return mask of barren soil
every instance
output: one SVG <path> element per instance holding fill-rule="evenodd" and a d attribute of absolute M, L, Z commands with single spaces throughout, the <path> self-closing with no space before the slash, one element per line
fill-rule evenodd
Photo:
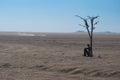
<path fill-rule="evenodd" d="M 94 35 L 94 57 L 83 57 L 83 50 L 86 46 L 86 44 L 90 42 L 89 41 L 88 35 L 82 34 L 47 34 L 43 36 L 21 36 L 9 35 L 11 36 L 5 35 L 0 35 L 0 80 L 120 80 L 120 35 Z"/>

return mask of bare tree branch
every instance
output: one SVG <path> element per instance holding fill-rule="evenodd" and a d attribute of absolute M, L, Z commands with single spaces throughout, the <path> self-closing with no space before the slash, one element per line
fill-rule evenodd
<path fill-rule="evenodd" d="M 99 17 L 100 16 L 94 16 L 96 17 L 91 17 L 91 19 L 92 21 Z"/>
<path fill-rule="evenodd" d="M 85 24 L 88 29 L 89 27 L 88 23 L 86 19 L 84 19 Z"/>
<path fill-rule="evenodd" d="M 95 19 L 99 17 L 100 16 L 94 16 L 96 17 L 92 17 Z"/>
<path fill-rule="evenodd" d="M 85 27 L 87 30 L 89 37 L 91 37 L 90 30 L 89 29 L 89 25 L 87 21 L 87 19 L 90 19 L 88 18 L 86 19 L 81 17 L 82 16 L 76 15 L 74 16 L 78 17 L 84 21 L 85 25 L 78 24 L 81 26 Z"/>
<path fill-rule="evenodd" d="M 88 32 L 89 38 L 91 37 L 90 31 L 87 26 L 86 28 Z"/>
<path fill-rule="evenodd" d="M 76 15 L 74 16 L 81 18 L 79 19 L 85 20 L 85 19 L 78 15 Z"/>
<path fill-rule="evenodd" d="M 81 26 L 86 28 L 87 27 L 81 24 L 78 24 Z"/>
<path fill-rule="evenodd" d="M 95 28 L 96 27 L 93 27 L 93 31 Z"/>
<path fill-rule="evenodd" d="M 93 17 L 87 16 L 89 20 L 90 19 Z"/>
<path fill-rule="evenodd" d="M 81 19 L 85 22 L 85 26 L 88 27 L 89 27 L 87 20 L 88 19 L 85 19 L 78 15 L 75 15 L 75 16 L 80 18 Z"/>
<path fill-rule="evenodd" d="M 100 22 L 98 21 L 93 24 L 95 25 L 99 23 Z"/>

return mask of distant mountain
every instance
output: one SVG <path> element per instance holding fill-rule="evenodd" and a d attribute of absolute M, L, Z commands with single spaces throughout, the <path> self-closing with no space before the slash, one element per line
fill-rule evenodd
<path fill-rule="evenodd" d="M 75 31 L 78 33 L 84 33 L 84 31 L 78 30 L 79 31 Z"/>
<path fill-rule="evenodd" d="M 97 34 L 119 34 L 114 32 L 108 31 L 104 31 L 106 32 L 94 32 Z"/>
<path fill-rule="evenodd" d="M 104 31 L 106 32 L 93 32 L 96 34 L 120 34 L 120 33 L 113 32 L 109 31 Z M 87 33 L 87 31 L 83 31 L 80 30 L 76 31 L 76 33 Z"/>

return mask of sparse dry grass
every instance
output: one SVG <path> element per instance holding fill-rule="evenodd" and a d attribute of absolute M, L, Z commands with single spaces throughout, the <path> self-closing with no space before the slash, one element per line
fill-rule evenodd
<path fill-rule="evenodd" d="M 120 49 L 119 51 L 120 45 L 120 35 L 95 35 L 94 38 L 94 57 L 92 58 L 88 57 L 84 57 L 82 56 L 84 47 L 86 47 L 86 45 L 89 41 L 88 36 L 84 34 L 57 34 L 49 34 L 46 36 L 41 36 L 43 37 L 37 36 L 4 36 L 0 35 L 0 80 L 119 80 L 120 78 Z"/>

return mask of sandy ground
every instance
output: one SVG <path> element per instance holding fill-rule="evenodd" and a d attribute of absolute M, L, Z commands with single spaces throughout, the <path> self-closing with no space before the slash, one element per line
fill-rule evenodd
<path fill-rule="evenodd" d="M 89 39 L 87 35 L 83 34 L 46 34 L 43 36 L 15 36 L 0 35 L 0 80 L 120 80 L 120 35 L 94 35 L 94 56 L 93 58 L 87 57 L 83 57 L 83 50 L 86 46 L 87 43 L 89 43 Z M 99 56 L 101 57 L 99 59 L 98 55 Z"/>

